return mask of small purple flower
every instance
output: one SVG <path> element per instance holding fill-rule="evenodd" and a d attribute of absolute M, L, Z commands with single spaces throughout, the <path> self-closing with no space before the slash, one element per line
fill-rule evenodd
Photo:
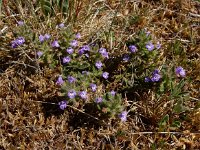
<path fill-rule="evenodd" d="M 25 41 L 26 40 L 22 37 L 20 37 L 17 39 L 17 43 L 20 45 L 22 45 Z"/>
<path fill-rule="evenodd" d="M 24 21 L 19 21 L 17 22 L 18 26 L 23 26 L 24 25 Z"/>
<path fill-rule="evenodd" d="M 80 50 L 79 48 L 78 54 L 81 55 L 86 51 L 82 48 Z"/>
<path fill-rule="evenodd" d="M 67 101 L 66 100 L 64 101 L 60 101 L 58 104 L 61 110 L 64 110 L 67 106 Z"/>
<path fill-rule="evenodd" d="M 75 47 L 79 46 L 78 45 L 78 41 L 77 40 L 73 40 L 70 42 L 70 46 Z"/>
<path fill-rule="evenodd" d="M 81 34 L 79 33 L 78 32 L 75 36 L 76 39 L 80 39 L 81 38 Z"/>
<path fill-rule="evenodd" d="M 72 59 L 68 56 L 67 56 L 63 58 L 63 63 L 66 64 L 64 63 L 69 63 L 71 60 Z"/>
<path fill-rule="evenodd" d="M 76 80 L 77 79 L 71 76 L 68 76 L 68 82 L 71 83 L 75 82 Z"/>
<path fill-rule="evenodd" d="M 184 69 L 180 66 L 176 68 L 175 71 L 176 75 L 179 77 L 185 77 L 186 75 L 186 73 Z"/>
<path fill-rule="evenodd" d="M 123 61 L 128 62 L 130 60 L 130 56 L 127 54 L 125 54 L 123 58 Z"/>
<path fill-rule="evenodd" d="M 91 88 L 93 92 L 95 92 L 97 88 L 97 85 L 93 83 L 90 84 L 90 88 Z"/>
<path fill-rule="evenodd" d="M 54 40 L 51 44 L 51 45 L 53 48 L 57 48 L 60 47 L 60 46 L 57 40 Z"/>
<path fill-rule="evenodd" d="M 44 36 L 45 40 L 46 40 L 50 39 L 51 35 L 49 34 L 45 34 Z"/>
<path fill-rule="evenodd" d="M 109 58 L 108 53 L 105 48 L 101 48 L 100 47 L 99 52 L 104 58 Z"/>
<path fill-rule="evenodd" d="M 105 48 L 100 48 L 99 50 L 99 54 L 100 52 L 101 54 L 107 52 Z"/>
<path fill-rule="evenodd" d="M 157 82 L 161 79 L 161 75 L 159 73 L 161 72 L 157 69 L 155 69 L 152 74 L 151 81 L 153 82 Z"/>
<path fill-rule="evenodd" d="M 157 82 L 161 79 L 161 75 L 157 74 L 153 74 L 153 75 L 151 79 L 152 82 Z"/>
<path fill-rule="evenodd" d="M 113 90 L 109 93 L 113 96 L 115 96 L 116 92 Z"/>
<path fill-rule="evenodd" d="M 104 72 L 102 75 L 104 79 L 108 79 L 109 75 L 109 73 L 108 72 Z"/>
<path fill-rule="evenodd" d="M 161 45 L 159 41 L 158 41 L 156 45 L 156 48 L 157 50 L 161 48 Z"/>
<path fill-rule="evenodd" d="M 96 98 L 95 102 L 97 103 L 101 103 L 103 101 L 102 97 L 97 97 L 99 98 Z"/>
<path fill-rule="evenodd" d="M 137 51 L 137 47 L 134 45 L 130 45 L 129 48 L 132 53 L 138 52 Z"/>
<path fill-rule="evenodd" d="M 81 91 L 80 90 L 79 95 L 82 99 L 87 99 L 87 92 L 85 91 Z"/>
<path fill-rule="evenodd" d="M 11 43 L 11 47 L 14 48 L 15 48 L 23 44 L 24 44 L 25 40 L 24 37 L 18 37 L 18 38 L 12 41 Z"/>
<path fill-rule="evenodd" d="M 44 42 L 45 38 L 43 35 L 40 35 L 39 37 L 39 41 L 42 42 Z"/>
<path fill-rule="evenodd" d="M 154 44 L 153 46 L 152 42 L 150 42 L 146 44 L 146 49 L 147 47 L 148 51 L 152 51 L 154 48 Z"/>
<path fill-rule="evenodd" d="M 154 75 L 155 74 L 159 74 L 161 72 L 157 69 L 155 69 L 152 74 Z"/>
<path fill-rule="evenodd" d="M 145 77 L 145 82 L 151 82 L 151 79 L 149 77 Z"/>
<path fill-rule="evenodd" d="M 101 69 L 103 64 L 102 65 L 101 61 L 97 61 L 95 64 L 95 66 L 99 69 Z"/>
<path fill-rule="evenodd" d="M 127 113 L 128 115 L 127 111 L 124 111 L 120 113 L 119 116 L 119 117 L 123 123 L 124 122 L 127 121 Z"/>
<path fill-rule="evenodd" d="M 37 54 L 38 57 L 40 58 L 43 54 L 43 52 L 42 51 L 38 51 Z"/>
<path fill-rule="evenodd" d="M 68 54 L 72 54 L 74 51 L 75 50 L 71 47 L 70 47 L 66 49 L 66 51 Z"/>
<path fill-rule="evenodd" d="M 64 26 L 64 23 L 61 23 L 57 26 L 60 28 L 64 28 L 65 24 Z"/>
<path fill-rule="evenodd" d="M 89 45 L 84 45 L 79 49 L 78 54 L 81 55 L 90 50 L 90 49 Z"/>
<path fill-rule="evenodd" d="M 72 89 L 73 90 L 68 91 L 68 97 L 71 99 L 75 98 L 76 94 L 76 91 Z"/>
<path fill-rule="evenodd" d="M 90 46 L 88 45 L 84 45 L 81 47 L 85 50 L 83 51 L 90 51 Z"/>
<path fill-rule="evenodd" d="M 61 77 L 63 76 L 59 76 L 56 82 L 57 85 L 62 85 L 64 82 L 63 78 Z"/>

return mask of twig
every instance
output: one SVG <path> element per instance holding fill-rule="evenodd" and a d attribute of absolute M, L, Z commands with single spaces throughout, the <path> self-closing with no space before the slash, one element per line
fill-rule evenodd
<path fill-rule="evenodd" d="M 190 97 L 190 99 L 198 101 L 200 101 L 200 99 L 194 98 L 195 97 Z"/>
<path fill-rule="evenodd" d="M 189 12 L 189 15 L 195 17 L 200 17 L 200 14 L 196 14 Z"/>

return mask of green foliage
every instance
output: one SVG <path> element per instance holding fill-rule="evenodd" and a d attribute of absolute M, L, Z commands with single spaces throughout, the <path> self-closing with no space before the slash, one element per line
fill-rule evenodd
<path fill-rule="evenodd" d="M 44 15 L 48 16 L 49 15 L 51 16 L 56 14 L 56 9 L 59 13 L 63 14 L 67 15 L 65 14 L 68 13 L 68 9 L 69 1 L 67 0 L 40 0 L 40 2 L 41 8 L 44 14 Z"/>
<path fill-rule="evenodd" d="M 2 0 L 0 0 L 0 14 L 1 14 L 2 2 Z"/>
<path fill-rule="evenodd" d="M 159 131 L 166 131 L 168 129 L 169 121 L 169 115 L 168 114 L 166 115 L 160 120 L 159 125 Z"/>

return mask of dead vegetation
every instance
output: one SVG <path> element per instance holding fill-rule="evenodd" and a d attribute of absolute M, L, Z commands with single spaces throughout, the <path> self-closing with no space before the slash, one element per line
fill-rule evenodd
<path fill-rule="evenodd" d="M 122 123 L 117 120 L 110 120 L 102 121 L 101 116 L 97 116 L 93 110 L 88 111 L 87 106 L 85 106 L 85 113 L 69 107 L 64 111 L 59 110 L 57 104 L 61 99 L 59 90 L 55 83 L 56 79 L 62 68 L 50 69 L 44 66 L 40 67 L 35 57 L 35 50 L 27 46 L 27 50 L 17 49 L 11 49 L 9 44 L 15 33 L 12 28 L 16 28 L 16 20 L 27 18 L 26 22 L 35 30 L 39 32 L 48 30 L 45 25 L 41 20 L 36 23 L 37 18 L 27 12 L 26 3 L 14 8 L 12 0 L 8 4 L 2 11 L 7 11 L 1 14 L 0 29 L 0 39 L 1 43 L 0 50 L 0 149 L 56 149 L 60 150 L 65 149 L 169 149 L 200 149 L 200 111 L 199 107 L 200 103 L 200 29 L 200 2 L 192 0 L 159 0 L 155 1 L 147 0 L 120 1 L 115 0 L 101 1 L 96 1 L 88 0 L 81 3 L 76 23 L 71 25 L 74 31 L 80 31 L 86 42 L 101 39 L 101 44 L 109 49 L 110 53 L 116 56 L 120 56 L 127 51 L 123 42 L 131 37 L 138 30 L 146 28 L 158 38 L 162 43 L 162 53 L 163 60 L 169 60 L 174 58 L 173 47 L 170 48 L 169 45 L 177 42 L 181 45 L 183 53 L 172 61 L 182 62 L 187 71 L 187 75 L 191 80 L 189 85 L 187 85 L 190 92 L 190 100 L 186 103 L 190 106 L 191 110 L 182 114 L 183 118 L 176 117 L 183 122 L 181 128 L 174 130 L 169 128 L 164 132 L 158 131 L 158 124 L 163 115 L 170 112 L 167 102 L 163 104 L 158 103 L 154 98 L 153 93 L 145 93 L 139 96 L 139 100 L 135 101 L 131 106 L 134 111 L 129 114 L 127 123 Z M 51 22 L 59 22 L 60 18 L 55 17 L 47 21 Z M 56 35 L 52 29 L 51 35 Z M 66 21 L 62 17 L 62 21 Z"/>

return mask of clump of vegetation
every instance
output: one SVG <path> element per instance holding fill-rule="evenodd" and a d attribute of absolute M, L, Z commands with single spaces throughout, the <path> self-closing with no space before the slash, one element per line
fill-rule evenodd
<path fill-rule="evenodd" d="M 3 22 L 0 22 L 2 47 L 0 53 L 1 58 L 0 63 L 1 90 L 0 95 L 0 111 L 2 126 L 0 146 L 5 149 L 17 148 L 22 149 L 30 149 L 57 148 L 61 149 L 72 148 L 79 149 L 85 147 L 86 149 L 97 148 L 105 149 L 136 148 L 147 149 L 168 148 L 198 148 L 198 139 L 196 135 L 192 140 L 189 132 L 195 132 L 199 130 L 199 81 L 198 46 L 198 30 L 190 31 L 190 25 L 196 20 L 185 18 L 183 14 L 190 13 L 193 17 L 197 16 L 198 2 L 193 1 L 191 6 L 195 12 L 188 12 L 187 3 L 176 1 L 173 7 L 169 2 L 149 2 L 145 1 L 137 2 L 120 2 L 110 1 L 106 2 L 100 1 L 87 1 L 83 2 L 78 0 L 70 1 L 66 0 L 48 1 L 44 0 L 31 2 L 25 2 L 18 0 L 16 5 L 12 2 L 2 1 L 3 7 L 1 17 Z M 180 11 L 175 5 L 181 5 Z M 166 10 L 160 9 L 166 7 L 170 7 Z M 170 145 L 171 141 L 177 144 Z M 160 8 L 155 9 L 159 4 Z M 106 136 L 110 138 L 108 142 Z"/>

